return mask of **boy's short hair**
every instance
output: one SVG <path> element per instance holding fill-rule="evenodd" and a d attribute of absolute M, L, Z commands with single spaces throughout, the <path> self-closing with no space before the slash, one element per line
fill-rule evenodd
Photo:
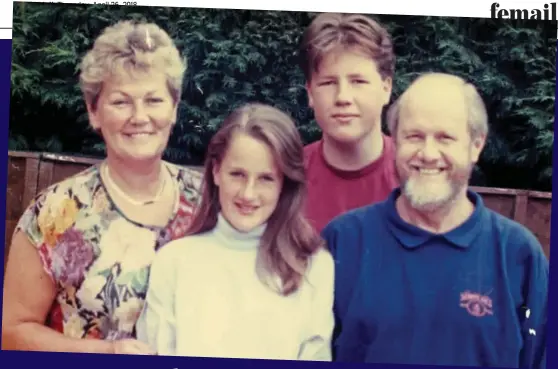
<path fill-rule="evenodd" d="M 395 66 L 395 57 L 391 37 L 385 28 L 368 16 L 356 14 L 322 13 L 315 18 L 305 31 L 301 40 L 299 54 L 301 67 L 307 81 L 311 80 L 312 73 L 317 71 L 321 62 L 327 54 L 338 49 L 358 51 L 368 56 L 376 62 L 379 72 L 383 79 L 393 77 Z"/>

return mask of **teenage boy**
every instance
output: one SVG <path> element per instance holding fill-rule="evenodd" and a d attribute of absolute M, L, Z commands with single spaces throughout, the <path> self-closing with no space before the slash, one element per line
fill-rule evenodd
<path fill-rule="evenodd" d="M 309 106 L 313 109 L 315 118 L 322 131 L 322 139 L 305 147 L 308 187 L 307 216 L 319 232 L 333 218 L 349 210 L 384 200 L 398 184 L 394 167 L 394 146 L 391 138 L 383 134 L 381 125 L 383 108 L 389 103 L 392 88 L 395 60 L 392 43 L 388 32 L 374 20 L 365 15 L 324 13 L 316 17 L 304 33 L 300 46 L 301 66 L 305 75 Z"/>

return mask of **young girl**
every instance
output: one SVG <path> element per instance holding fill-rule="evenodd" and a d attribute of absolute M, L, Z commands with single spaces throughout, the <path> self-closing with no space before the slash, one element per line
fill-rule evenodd
<path fill-rule="evenodd" d="M 202 200 L 192 223 L 188 236 L 170 243 L 158 253 L 152 265 L 145 307 L 137 325 L 138 339 L 146 343 L 160 355 L 331 361 L 330 343 L 334 322 L 332 311 L 334 271 L 333 259 L 323 247 L 322 241 L 302 215 L 305 193 L 305 175 L 303 163 L 303 145 L 293 121 L 279 110 L 266 105 L 250 104 L 233 112 L 210 142 L 205 167 Z"/>

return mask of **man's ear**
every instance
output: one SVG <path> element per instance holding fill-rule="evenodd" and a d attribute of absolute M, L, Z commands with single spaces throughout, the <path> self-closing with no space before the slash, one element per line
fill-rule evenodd
<path fill-rule="evenodd" d="M 305 84 L 305 88 L 307 92 L 308 102 L 309 107 L 312 108 L 313 108 L 314 103 L 312 94 L 312 90 L 309 82 L 306 82 Z"/>
<path fill-rule="evenodd" d="M 384 102 L 383 100 L 384 106 L 385 106 L 389 104 L 391 97 L 393 85 L 393 81 L 391 77 L 386 77 L 382 82 L 382 87 L 385 93 L 384 96 Z"/>
<path fill-rule="evenodd" d="M 475 163 L 477 163 L 486 143 L 486 135 L 480 135 L 472 140 L 472 147 L 471 151 L 472 161 Z"/>
<path fill-rule="evenodd" d="M 178 108 L 179 102 L 177 102 L 174 104 L 173 113 L 172 125 L 175 125 L 177 121 L 178 117 Z"/>

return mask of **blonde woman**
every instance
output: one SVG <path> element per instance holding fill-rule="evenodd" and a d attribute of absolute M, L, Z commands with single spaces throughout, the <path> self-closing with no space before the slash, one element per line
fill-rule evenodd
<path fill-rule="evenodd" d="M 185 69 L 185 63 L 168 34 L 156 25 L 121 22 L 104 30 L 81 62 L 80 83 L 92 127 L 100 133 L 106 144 L 107 157 L 102 163 L 51 186 L 38 195 L 22 216 L 14 233 L 5 279 L 2 324 L 2 349 L 74 352 L 152 354 L 149 348 L 135 339 L 134 326 L 144 303 L 150 266 L 156 251 L 170 241 L 183 236 L 189 224 L 193 208 L 199 199 L 200 174 L 161 161 L 172 128 L 175 123 Z"/>

